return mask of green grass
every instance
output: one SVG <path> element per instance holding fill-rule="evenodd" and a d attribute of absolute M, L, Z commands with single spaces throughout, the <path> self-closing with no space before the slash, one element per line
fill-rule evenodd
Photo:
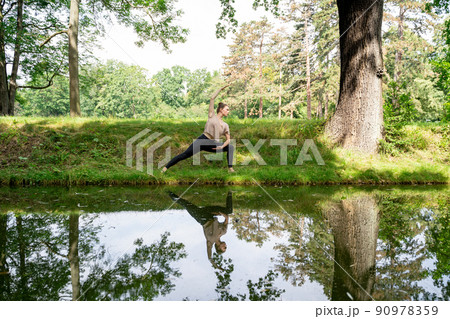
<path fill-rule="evenodd" d="M 143 172 L 126 166 L 126 141 L 146 127 L 171 139 L 155 152 L 155 163 L 163 159 L 165 147 L 170 146 L 172 156 L 184 151 L 196 137 L 202 134 L 206 119 L 172 120 L 156 120 L 56 117 L 49 118 L 3 117 L 0 121 L 0 183 L 4 185 L 112 185 L 177 184 L 220 184 L 246 185 L 258 183 L 265 184 L 319 185 L 332 184 L 449 184 L 449 128 L 435 123 L 410 125 L 404 128 L 406 135 L 402 148 L 389 154 L 368 155 L 341 149 L 330 144 L 322 134 L 323 121 L 251 119 L 244 120 L 234 119 L 227 120 L 232 134 L 237 143 L 235 173 L 228 173 L 225 157 L 220 161 L 207 161 L 202 155 L 201 166 L 193 165 L 192 159 L 181 162 L 162 175 L 156 169 L 154 176 L 147 174 L 145 164 Z M 305 139 L 313 139 L 326 165 L 320 166 L 314 161 L 294 166 Z M 258 165 L 254 159 L 246 166 L 240 165 L 250 154 L 244 145 L 243 139 L 249 139 L 254 146 L 259 139 L 266 139 L 259 153 L 267 165 Z M 280 146 L 270 146 L 270 139 L 289 139 L 298 140 L 298 146 L 288 146 L 287 165 L 280 165 Z"/>

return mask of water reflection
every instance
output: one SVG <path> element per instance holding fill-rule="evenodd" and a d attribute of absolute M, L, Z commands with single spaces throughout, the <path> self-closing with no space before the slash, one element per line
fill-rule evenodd
<path fill-rule="evenodd" d="M 110 257 L 104 244 L 100 244 L 99 233 L 102 227 L 94 224 L 98 216 L 73 214 L 66 216 L 56 216 L 0 214 L 2 221 L 0 235 L 6 245 L 2 245 L 2 275 L 0 275 L 0 300 L 59 300 L 63 299 L 82 300 L 151 300 L 160 295 L 167 294 L 174 289 L 173 279 L 182 274 L 170 264 L 186 256 L 183 244 L 168 241 L 169 233 L 162 234 L 160 240 L 150 245 L 145 245 L 142 239 L 136 239 L 132 255 L 125 254 L 115 261 Z M 87 276 L 82 276 L 82 272 L 87 272 Z"/>
<path fill-rule="evenodd" d="M 205 206 L 199 207 L 184 199 L 176 195 L 172 192 L 168 191 L 170 197 L 174 201 L 186 209 L 186 210 L 203 228 L 204 235 L 206 240 L 207 254 L 208 259 L 214 267 L 223 270 L 223 269 L 216 264 L 212 257 L 212 246 L 214 245 L 215 249 L 218 254 L 222 254 L 226 251 L 227 247 L 226 243 L 220 239 L 221 237 L 226 234 L 229 221 L 229 215 L 233 214 L 232 199 L 232 192 L 228 191 L 226 202 L 226 207 L 218 206 L 214 205 L 210 206 Z M 218 216 L 224 216 L 224 222 L 219 222 Z"/>
<path fill-rule="evenodd" d="M 372 294 L 375 277 L 375 260 L 379 227 L 379 212 L 376 201 L 374 196 L 368 195 L 358 195 L 348 199 L 330 203 L 326 213 L 331 227 L 334 240 L 334 266 L 333 283 L 331 297 L 332 300 L 346 301 L 351 300 L 373 300 Z"/>
<path fill-rule="evenodd" d="M 131 255 L 125 254 L 114 263 L 110 260 L 96 261 L 82 288 L 82 300 L 153 300 L 159 296 L 163 296 L 171 292 L 175 287 L 173 280 L 181 276 L 181 272 L 173 266 L 174 262 L 186 257 L 183 244 L 168 241 L 169 233 L 164 233 L 159 240 L 149 245 L 145 245 L 142 239 L 138 239 L 133 243 L 136 247 L 134 251 Z"/>
<path fill-rule="evenodd" d="M 196 188 L 180 197 L 185 189 L 173 187 L 144 190 L 128 189 L 101 191 L 97 188 L 63 192 L 59 189 L 0 189 L 0 300 L 320 300 L 448 300 L 450 296 L 449 221 L 450 192 L 448 188 L 420 190 L 342 189 L 267 188 L 268 192 L 283 206 L 284 210 L 256 188 Z M 60 198 L 54 202 L 55 191 Z"/>

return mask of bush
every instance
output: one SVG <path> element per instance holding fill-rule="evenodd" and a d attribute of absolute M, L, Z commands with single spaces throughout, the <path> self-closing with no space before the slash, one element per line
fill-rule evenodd
<path fill-rule="evenodd" d="M 401 85 L 393 81 L 388 84 L 388 88 L 385 99 L 384 110 L 384 140 L 380 141 L 380 150 L 384 153 L 394 155 L 398 155 L 398 153 L 409 150 L 413 145 L 412 140 L 407 138 L 407 136 L 403 130 L 404 126 L 412 122 L 417 113 L 414 106 L 410 93 L 405 90 L 405 82 Z"/>

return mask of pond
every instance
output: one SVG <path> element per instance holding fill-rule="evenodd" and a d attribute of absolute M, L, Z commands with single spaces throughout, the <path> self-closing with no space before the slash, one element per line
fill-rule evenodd
<path fill-rule="evenodd" d="M 448 300 L 450 296 L 450 239 L 449 222 L 450 186 L 333 187 L 195 186 L 102 187 L 96 186 L 68 188 L 58 187 L 0 188 L 0 300 L 307 300 Z"/>

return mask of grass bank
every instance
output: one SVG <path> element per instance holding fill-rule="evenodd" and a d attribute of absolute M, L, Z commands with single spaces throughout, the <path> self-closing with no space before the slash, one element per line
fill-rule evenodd
<path fill-rule="evenodd" d="M 431 124 L 419 124 L 406 126 L 401 148 L 390 154 L 367 155 L 348 151 L 331 145 L 322 135 L 323 125 L 321 121 L 250 119 L 245 120 L 227 119 L 233 137 L 236 141 L 236 172 L 231 174 L 226 169 L 225 156 L 219 161 L 206 160 L 202 155 L 200 166 L 193 165 L 192 159 L 181 162 L 162 175 L 157 169 L 152 176 L 147 173 L 145 164 L 142 172 L 136 169 L 134 160 L 133 167 L 126 166 L 126 141 L 146 128 L 150 132 L 134 143 L 135 145 L 154 132 L 161 133 L 158 140 L 166 136 L 171 138 L 155 152 L 154 164 L 164 159 L 166 147 L 170 146 L 172 156 L 181 152 L 197 137 L 202 133 L 206 119 L 178 120 L 127 120 L 96 118 L 73 118 L 66 117 L 44 118 L 5 117 L 0 119 L 0 184 L 5 185 L 130 185 L 157 184 L 199 184 L 226 184 L 243 185 L 259 183 L 264 184 L 320 185 L 337 184 L 448 184 L 450 175 L 449 163 L 450 143 L 449 125 Z M 306 161 L 301 165 L 295 165 L 306 139 L 312 139 L 326 165 L 318 165 L 311 151 L 313 161 Z M 287 146 L 287 165 L 280 165 L 280 146 L 270 144 L 270 139 L 291 139 L 297 141 L 297 146 Z M 258 152 L 266 165 L 260 165 L 254 160 L 243 141 L 248 139 L 253 146 L 260 140 L 265 140 Z M 247 159 L 251 159 L 248 165 L 242 165 Z"/>

